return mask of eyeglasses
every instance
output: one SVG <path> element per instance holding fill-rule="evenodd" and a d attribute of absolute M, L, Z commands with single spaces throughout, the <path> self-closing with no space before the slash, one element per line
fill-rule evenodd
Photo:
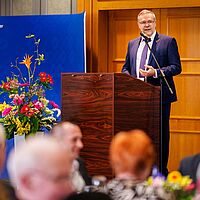
<path fill-rule="evenodd" d="M 139 24 L 144 25 L 149 24 L 150 25 L 154 23 L 156 21 L 150 20 L 146 21 L 140 21 Z"/>

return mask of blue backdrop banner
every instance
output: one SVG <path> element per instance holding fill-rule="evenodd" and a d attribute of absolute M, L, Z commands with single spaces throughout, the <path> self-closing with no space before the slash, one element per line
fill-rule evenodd
<path fill-rule="evenodd" d="M 27 16 L 0 16 L 0 80 L 6 81 L 6 76 L 11 76 L 11 72 L 15 69 L 11 68 L 11 63 L 15 64 L 16 58 L 21 62 L 24 58 L 25 54 L 33 55 L 35 47 L 33 41 L 30 39 L 26 39 L 26 35 L 34 34 L 40 41 L 39 52 L 44 54 L 45 59 L 36 71 L 36 75 L 41 72 L 45 72 L 53 77 L 54 81 L 53 90 L 47 91 L 46 97 L 61 106 L 61 72 L 86 72 L 85 41 L 85 13 L 80 14 L 60 15 L 49 15 Z M 10 150 L 13 146 L 13 139 L 7 141 L 6 155 L 8 155 Z M 1 175 L 1 178 L 8 178 L 6 167 Z M 0 103 L 2 103 L 5 99 L 4 95 L 0 95 Z M 23 65 L 22 73 L 26 70 Z"/>

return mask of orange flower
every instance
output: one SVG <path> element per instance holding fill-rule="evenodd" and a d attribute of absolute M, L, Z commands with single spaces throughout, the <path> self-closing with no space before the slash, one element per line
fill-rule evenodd
<path fill-rule="evenodd" d="M 31 63 L 31 58 L 34 56 L 25 55 L 24 60 L 21 62 L 19 63 L 22 64 L 26 65 L 27 68 L 30 69 L 30 66 L 32 62 Z"/>

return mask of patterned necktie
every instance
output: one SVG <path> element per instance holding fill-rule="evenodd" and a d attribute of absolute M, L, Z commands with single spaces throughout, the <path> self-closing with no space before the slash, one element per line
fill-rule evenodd
<path fill-rule="evenodd" d="M 144 66 L 146 62 L 147 56 L 148 47 L 146 43 L 145 44 L 145 45 L 142 52 L 140 64 L 140 69 L 146 70 L 145 69 L 145 67 Z M 142 78 L 144 78 L 144 76 L 142 76 L 139 72 L 139 77 Z"/>

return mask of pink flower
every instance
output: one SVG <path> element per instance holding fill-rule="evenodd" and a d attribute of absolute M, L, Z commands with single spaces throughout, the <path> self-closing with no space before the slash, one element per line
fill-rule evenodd
<path fill-rule="evenodd" d="M 195 189 L 195 185 L 196 184 L 192 183 L 191 184 L 185 187 L 184 188 L 185 191 L 190 191 Z"/>
<path fill-rule="evenodd" d="M 28 83 L 19 83 L 19 86 L 23 86 L 22 87 L 26 86 L 30 86 L 30 84 Z"/>
<path fill-rule="evenodd" d="M 2 117 L 4 117 L 9 114 L 12 109 L 12 107 L 7 107 L 9 108 L 5 108 L 5 109 L 2 113 Z"/>
<path fill-rule="evenodd" d="M 41 102 L 38 101 L 34 102 L 34 107 L 39 110 L 43 108 L 44 106 L 45 105 Z"/>
<path fill-rule="evenodd" d="M 59 106 L 53 101 L 49 101 L 50 104 L 55 108 L 59 108 Z"/>
<path fill-rule="evenodd" d="M 17 94 L 14 96 L 13 103 L 16 105 L 21 105 L 23 102 L 24 97 L 22 95 L 22 97 Z"/>
<path fill-rule="evenodd" d="M 24 102 L 19 98 L 18 99 L 14 99 L 13 102 L 15 105 L 20 105 Z"/>
<path fill-rule="evenodd" d="M 153 180 L 153 185 L 154 187 L 163 186 L 165 181 L 164 177 L 155 177 Z"/>

